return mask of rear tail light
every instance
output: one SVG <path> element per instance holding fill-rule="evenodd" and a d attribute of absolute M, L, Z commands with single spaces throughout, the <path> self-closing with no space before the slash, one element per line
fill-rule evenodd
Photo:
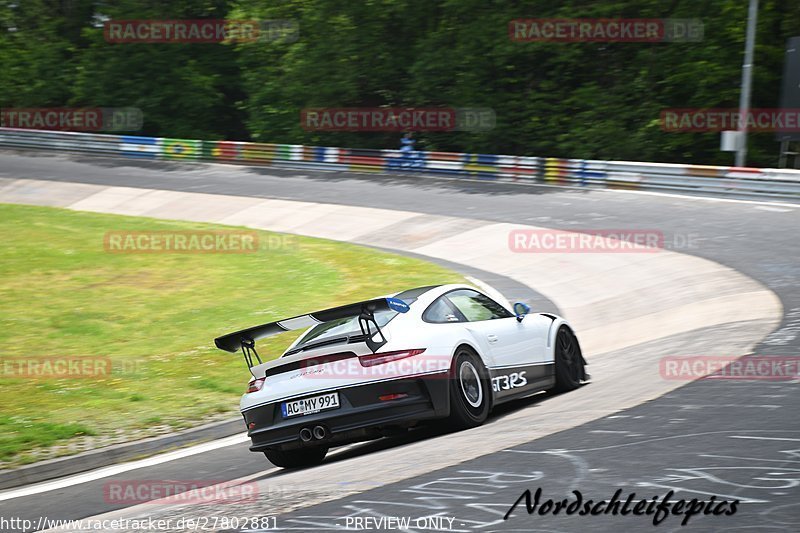
<path fill-rule="evenodd" d="M 248 384 L 247 393 L 251 393 L 255 392 L 260 391 L 264 384 L 266 378 L 252 378 Z"/>
<path fill-rule="evenodd" d="M 359 356 L 359 361 L 363 367 L 369 367 L 394 361 L 421 354 L 426 350 L 424 349 L 412 349 L 408 350 L 404 350 L 371 354 L 369 355 Z"/>

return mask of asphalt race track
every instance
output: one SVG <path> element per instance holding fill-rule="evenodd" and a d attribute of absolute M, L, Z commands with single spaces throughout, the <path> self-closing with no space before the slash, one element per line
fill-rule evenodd
<path fill-rule="evenodd" d="M 599 378 L 573 396 L 537 397 L 500 409 L 484 427 L 455 435 L 428 432 L 349 447 L 331 456 L 321 468 L 293 473 L 280 473 L 241 443 L 118 474 L 125 479 L 246 479 L 259 482 L 264 498 L 232 508 L 143 504 L 126 509 L 103 501 L 102 486 L 111 476 L 13 498 L 0 491 L 0 515 L 75 519 L 98 515 L 178 517 L 188 514 L 274 516 L 277 530 L 316 531 L 353 531 L 358 517 L 448 517 L 440 531 L 591 531 L 650 530 L 653 516 L 529 516 L 521 504 L 508 521 L 502 518 L 524 490 L 542 488 L 542 500 L 573 498 L 576 489 L 587 499 L 610 499 L 618 489 L 645 499 L 675 491 L 674 498 L 741 501 L 735 516 L 696 515 L 683 527 L 679 516 L 666 516 L 659 529 L 665 531 L 797 531 L 800 527 L 800 428 L 795 415 L 800 404 L 796 381 L 701 380 L 676 388 L 661 384 L 649 394 L 615 386 L 614 365 L 630 360 L 631 374 L 619 377 L 633 381 L 639 354 L 798 356 L 800 344 L 800 259 L 798 206 L 776 203 L 734 201 L 622 191 L 585 191 L 581 189 L 397 176 L 342 174 L 204 164 L 167 163 L 9 152 L 0 154 L 0 201 L 38 202 L 15 179 L 175 191 L 412 212 L 436 222 L 451 216 L 476 222 L 462 230 L 479 235 L 485 222 L 530 225 L 573 231 L 610 228 L 655 229 L 665 234 L 665 253 L 674 252 L 675 268 L 691 268 L 678 274 L 689 280 L 698 268 L 713 264 L 727 267 L 730 286 L 716 286 L 717 278 L 695 280 L 698 305 L 711 295 L 756 282 L 778 297 L 782 312 L 779 324 L 752 316 L 716 320 L 698 313 L 696 328 L 665 335 L 630 328 L 631 344 L 608 344 L 599 333 L 587 333 L 591 373 Z M 502 272 L 476 256 L 475 262 L 459 269 L 497 287 L 510 299 L 532 299 L 534 310 L 573 310 L 592 332 L 606 321 L 623 329 L 639 311 L 609 304 L 583 308 L 550 279 L 573 271 L 525 270 L 532 281 L 520 283 L 521 273 Z M 448 246 L 465 246 L 453 230 L 436 243 L 416 247 L 417 253 L 442 261 Z M 418 449 L 427 451 L 425 470 L 417 472 L 411 464 Z M 375 234 L 368 244 L 397 250 L 388 236 Z M 405 531 L 426 531 L 425 527 L 408 526 Z M 353 476 L 319 479 L 345 472 Z M 636 270 L 634 263 L 614 266 Z"/>

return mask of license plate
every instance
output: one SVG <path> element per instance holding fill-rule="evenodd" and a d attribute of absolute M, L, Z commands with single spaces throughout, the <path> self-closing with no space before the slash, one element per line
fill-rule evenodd
<path fill-rule="evenodd" d="M 283 418 L 289 418 L 303 415 L 307 415 L 330 409 L 336 409 L 340 407 L 338 392 L 325 394 L 302 399 L 283 402 L 281 407 Z"/>

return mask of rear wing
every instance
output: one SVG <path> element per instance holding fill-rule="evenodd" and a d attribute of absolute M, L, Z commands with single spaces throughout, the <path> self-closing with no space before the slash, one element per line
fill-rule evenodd
<path fill-rule="evenodd" d="M 366 344 L 374 351 L 387 342 L 374 319 L 374 312 L 392 310 L 402 313 L 408 312 L 410 306 L 405 302 L 397 298 L 385 297 L 346 305 L 289 318 L 252 327 L 221 336 L 215 339 L 215 345 L 220 349 L 233 353 L 242 348 L 249 367 L 253 366 L 250 351 L 254 352 L 260 364 L 260 358 L 254 349 L 256 340 L 293 330 L 304 329 L 326 322 L 352 317 L 359 317 L 359 321 L 362 331 L 367 337 Z M 374 334 L 380 334 L 382 342 L 373 340 Z M 376 331 L 371 330 L 372 325 Z"/>

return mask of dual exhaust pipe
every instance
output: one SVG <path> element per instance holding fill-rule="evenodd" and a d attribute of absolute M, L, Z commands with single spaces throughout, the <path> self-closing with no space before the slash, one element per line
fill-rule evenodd
<path fill-rule="evenodd" d="M 310 427 L 305 427 L 300 430 L 299 435 L 301 441 L 305 443 L 309 442 L 313 440 L 322 440 L 326 439 L 330 436 L 330 432 L 326 427 L 321 425 L 317 425 L 312 428 Z"/>

